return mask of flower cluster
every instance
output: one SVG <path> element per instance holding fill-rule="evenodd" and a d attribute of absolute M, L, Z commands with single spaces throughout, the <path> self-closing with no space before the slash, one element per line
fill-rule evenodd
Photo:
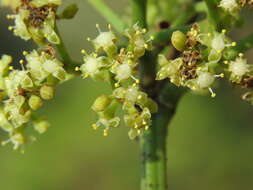
<path fill-rule="evenodd" d="M 9 26 L 9 30 L 13 30 L 14 34 L 20 37 L 25 40 L 33 39 L 36 43 L 40 44 L 44 44 L 48 41 L 54 44 L 59 44 L 60 40 L 55 31 L 55 25 L 56 11 L 57 7 L 61 4 L 61 0 L 7 0 L 3 0 L 2 4 L 11 7 L 14 13 L 14 14 L 10 15 L 6 15 L 8 19 L 14 19 L 15 26 Z"/>
<path fill-rule="evenodd" d="M 221 0 L 219 6 L 220 7 L 224 9 L 226 11 L 232 14 L 236 14 L 240 9 L 248 5 L 253 5 L 253 1 L 251 0 Z"/>
<path fill-rule="evenodd" d="M 173 60 L 168 60 L 163 54 L 159 55 L 158 60 L 159 66 L 157 74 L 157 80 L 162 80 L 168 78 L 173 83 L 178 86 L 184 86 L 189 88 L 194 91 L 202 91 L 209 90 L 212 97 L 216 96 L 212 89 L 216 79 L 225 77 L 232 83 L 238 85 L 243 88 L 252 89 L 243 95 L 243 99 L 247 100 L 253 103 L 253 66 L 248 63 L 241 52 L 233 61 L 227 58 L 226 54 L 232 47 L 236 46 L 236 42 L 233 42 L 225 35 L 226 31 L 222 29 L 221 33 L 216 32 L 208 33 L 201 33 L 198 25 L 193 25 L 190 31 L 188 31 L 186 35 L 179 31 L 174 32 L 171 39 L 174 47 L 181 52 L 181 56 Z"/>
<path fill-rule="evenodd" d="M 22 70 L 15 69 L 11 66 L 12 58 L 4 54 L 0 60 L 0 91 L 1 95 L 0 118 L 0 127 L 8 133 L 8 139 L 2 142 L 2 146 L 9 142 L 14 145 L 14 149 L 18 149 L 28 141 L 33 138 L 26 137 L 24 129 L 28 126 L 33 126 L 35 130 L 40 133 L 44 133 L 50 125 L 46 120 L 36 117 L 34 111 L 42 106 L 43 100 L 48 100 L 53 98 L 54 94 L 55 85 L 60 82 L 65 80 L 67 74 L 63 68 L 63 64 L 52 54 L 52 50 L 48 50 L 50 47 L 39 50 L 41 51 L 24 52 L 27 64 L 24 66 L 25 60 L 20 60 Z"/>
<path fill-rule="evenodd" d="M 181 56 L 173 60 L 167 60 L 164 55 L 159 55 L 158 64 L 159 62 L 159 69 L 157 75 L 157 80 L 161 80 L 167 78 L 169 78 L 171 82 L 179 86 L 185 86 L 189 88 L 194 91 L 205 91 L 206 89 L 210 91 L 212 97 L 215 97 L 215 94 L 212 89 L 215 79 L 224 77 L 224 73 L 219 71 L 217 68 L 223 59 L 223 54 L 226 48 L 237 45 L 235 42 L 231 42 L 225 35 L 225 29 L 221 33 L 215 32 L 206 34 L 200 32 L 198 25 L 194 25 L 191 29 L 186 35 L 179 31 L 174 32 L 172 36 L 172 43 L 175 48 L 181 52 Z"/>
<path fill-rule="evenodd" d="M 144 55 L 145 51 L 150 48 L 150 43 L 153 38 L 147 39 L 145 37 L 146 30 L 140 28 L 137 24 L 125 31 L 125 36 L 129 39 L 126 47 L 118 48 L 117 42 L 118 38 L 109 25 L 109 31 L 102 32 L 97 24 L 99 35 L 94 40 L 88 39 L 94 45 L 95 53 L 88 54 L 86 51 L 82 50 L 84 57 L 84 63 L 76 70 L 80 70 L 84 78 L 90 77 L 96 80 L 100 79 L 108 81 L 112 84 L 114 89 L 112 94 L 108 96 L 104 95 L 97 98 L 92 107 L 93 110 L 98 113 L 99 118 L 95 125 L 93 123 L 93 128 L 103 127 L 105 136 L 107 136 L 109 128 L 120 126 L 120 119 L 116 113 L 120 105 L 124 111 L 124 120 L 127 126 L 130 127 L 129 136 L 132 140 L 143 131 L 148 129 L 151 122 L 151 113 L 156 112 L 156 104 L 148 97 L 146 93 L 142 92 L 139 86 L 140 81 L 138 79 L 136 69 L 139 63 L 139 58 Z"/>

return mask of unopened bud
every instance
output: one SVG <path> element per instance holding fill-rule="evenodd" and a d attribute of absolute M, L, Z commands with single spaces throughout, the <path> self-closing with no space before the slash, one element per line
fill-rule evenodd
<path fill-rule="evenodd" d="M 92 106 L 92 109 L 96 112 L 104 111 L 108 106 L 111 102 L 111 100 L 108 96 L 104 95 L 103 95 L 99 97 L 95 100 L 95 101 Z"/>
<path fill-rule="evenodd" d="M 32 95 L 29 99 L 28 103 L 31 108 L 31 109 L 35 110 L 39 109 L 42 105 L 43 103 L 40 97 L 35 95 Z"/>
<path fill-rule="evenodd" d="M 171 41 L 173 45 L 177 50 L 182 51 L 185 47 L 186 38 L 185 34 L 180 31 L 176 31 L 172 33 Z"/>
<path fill-rule="evenodd" d="M 40 95 L 43 99 L 48 100 L 52 99 L 54 95 L 54 88 L 51 86 L 45 85 L 41 87 L 40 90 Z"/>

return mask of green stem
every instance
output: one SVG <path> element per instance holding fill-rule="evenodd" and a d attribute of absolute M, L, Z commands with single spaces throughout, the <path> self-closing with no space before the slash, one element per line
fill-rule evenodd
<path fill-rule="evenodd" d="M 107 21 L 108 22 L 119 32 L 120 32 L 124 31 L 125 27 L 125 24 L 123 23 L 121 18 L 109 7 L 107 5 L 103 0 L 88 0 L 89 3 L 104 17 Z"/>
<path fill-rule="evenodd" d="M 145 28 L 147 27 L 146 17 L 147 1 L 148 0 L 131 0 L 132 14 L 132 23 L 134 24 L 138 23 L 139 26 Z"/>
<path fill-rule="evenodd" d="M 55 30 L 57 34 L 60 39 L 60 44 L 57 44 L 56 47 L 60 56 L 61 56 L 62 60 L 68 64 L 71 64 L 72 62 L 70 55 L 69 55 L 66 47 L 64 43 L 64 40 L 62 38 L 58 28 L 56 24 L 55 29 Z"/>
<path fill-rule="evenodd" d="M 220 14 L 218 6 L 217 6 L 218 4 L 216 0 L 205 0 L 206 6 L 207 4 L 208 14 L 207 12 L 209 20 L 213 25 L 215 29 L 219 29 L 220 25 L 219 27 L 219 22 Z"/>
<path fill-rule="evenodd" d="M 70 56 L 64 43 L 64 41 L 61 36 L 58 28 L 56 24 L 55 26 L 55 30 L 57 34 L 60 39 L 60 44 L 57 44 L 56 47 L 61 58 L 64 64 L 64 68 L 70 73 L 75 74 L 77 74 L 77 72 L 75 72 L 75 67 L 80 65 L 80 64 L 73 61 Z"/>

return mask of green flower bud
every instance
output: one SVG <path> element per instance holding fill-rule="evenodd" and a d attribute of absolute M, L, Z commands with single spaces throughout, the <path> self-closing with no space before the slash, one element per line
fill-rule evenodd
<path fill-rule="evenodd" d="M 174 47 L 179 51 L 183 51 L 185 47 L 186 37 L 186 35 L 180 31 L 176 31 L 172 33 L 171 41 Z"/>
<path fill-rule="evenodd" d="M 111 102 L 111 98 L 109 96 L 103 95 L 97 98 L 92 106 L 92 108 L 95 112 L 99 112 L 103 111 L 108 107 Z"/>
<path fill-rule="evenodd" d="M 28 103 L 31 108 L 31 109 L 35 110 L 39 109 L 42 105 L 43 103 L 40 97 L 35 95 L 33 95 L 29 98 Z"/>
<path fill-rule="evenodd" d="M 48 100 L 52 99 L 54 95 L 54 88 L 51 86 L 45 85 L 41 87 L 40 90 L 40 95 L 43 99 Z"/>
<path fill-rule="evenodd" d="M 78 11 L 78 7 L 77 4 L 70 4 L 72 5 L 68 5 L 62 12 L 59 16 L 60 18 L 65 19 L 70 19 L 74 18 L 74 17 Z"/>
<path fill-rule="evenodd" d="M 34 128 L 37 132 L 41 134 L 45 133 L 50 126 L 50 123 L 48 121 L 44 120 L 41 120 L 34 122 Z"/>

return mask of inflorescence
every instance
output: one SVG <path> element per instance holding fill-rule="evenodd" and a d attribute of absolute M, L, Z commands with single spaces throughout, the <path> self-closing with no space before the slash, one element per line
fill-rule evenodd
<path fill-rule="evenodd" d="M 44 100 L 53 99 L 56 86 L 70 78 L 64 60 L 59 60 L 53 45 L 61 43 L 55 25 L 56 18 L 62 17 L 55 13 L 62 0 L 2 0 L 3 5 L 10 7 L 14 12 L 6 18 L 14 20 L 14 26 L 10 26 L 9 30 L 13 31 L 15 35 L 25 40 L 31 39 L 39 45 L 39 49 L 28 52 L 22 52 L 25 59 L 19 61 L 21 69 L 16 69 L 12 62 L 12 57 L 4 54 L 0 60 L 0 96 L 1 100 L 0 111 L 0 127 L 9 134 L 6 140 L 0 141 L 2 145 L 9 143 L 13 144 L 14 149 L 21 149 L 26 142 L 33 141 L 34 137 L 30 135 L 25 135 L 25 129 L 31 125 L 38 133 L 44 133 L 49 126 L 48 121 L 37 116 L 35 111 L 41 107 Z M 94 47 L 94 51 L 90 53 L 82 49 L 83 61 L 73 72 L 81 74 L 82 78 L 90 78 L 109 82 L 112 87 L 112 93 L 108 95 L 100 95 L 93 104 L 92 109 L 98 114 L 98 121 L 91 126 L 95 129 L 103 129 L 103 135 L 107 136 L 110 129 L 119 126 L 122 118 L 129 129 L 129 138 L 134 139 L 140 135 L 151 126 L 151 115 L 157 112 L 158 108 L 157 103 L 149 97 L 142 89 L 139 78 L 138 67 L 141 63 L 140 58 L 148 51 L 152 50 L 152 43 L 153 37 L 147 35 L 147 30 L 136 24 L 125 30 L 123 37 L 127 39 L 120 46 L 118 42 L 122 37 L 115 34 L 109 24 L 108 31 L 101 31 L 100 27 L 96 24 L 99 34 L 95 39 L 87 39 Z M 226 78 L 233 84 L 247 89 L 246 93 L 241 97 L 253 104 L 253 66 L 248 64 L 242 53 L 238 54 L 236 58 L 228 58 L 227 53 L 236 46 L 236 42 L 231 41 L 226 34 L 226 30 L 218 31 L 212 30 L 207 33 L 202 31 L 198 24 L 194 24 L 186 34 L 178 30 L 172 34 L 171 41 L 179 56 L 173 59 L 169 59 L 163 54 L 157 55 L 157 71 L 156 80 L 166 80 L 180 87 L 186 87 L 195 92 L 210 92 L 211 97 L 215 97 L 214 87 L 216 81 L 222 78 Z M 221 0 L 219 6 L 233 15 L 237 14 L 238 10 L 242 7 L 253 4 L 252 0 Z M 72 18 L 77 11 L 75 7 L 68 13 L 66 18 Z"/>
<path fill-rule="evenodd" d="M 117 114 L 118 107 L 121 107 L 124 112 L 124 120 L 126 125 L 130 128 L 129 133 L 129 137 L 133 139 L 144 131 L 148 129 L 151 123 L 151 114 L 157 111 L 156 103 L 148 97 L 146 93 L 142 91 L 139 84 L 140 82 L 138 78 L 137 67 L 139 64 L 139 58 L 144 55 L 145 51 L 151 47 L 152 36 L 148 39 L 145 38 L 146 30 L 141 28 L 137 24 L 125 31 L 125 35 L 128 39 L 128 44 L 124 47 L 118 48 L 116 34 L 111 29 L 111 25 L 108 26 L 109 30 L 110 31 L 102 32 L 97 24 L 99 34 L 94 40 L 88 39 L 93 45 L 95 49 L 95 53 L 88 54 L 85 50 L 80 51 L 84 54 L 84 64 L 75 69 L 81 71 L 83 78 L 90 77 L 96 80 L 98 79 L 108 81 L 113 85 L 113 91 L 111 95 L 103 95 L 97 98 L 93 104 L 92 108 L 97 114 L 99 118 L 97 122 L 91 126 L 95 129 L 102 127 L 104 136 L 107 136 L 110 128 L 118 127 L 120 123 L 120 118 Z"/>

